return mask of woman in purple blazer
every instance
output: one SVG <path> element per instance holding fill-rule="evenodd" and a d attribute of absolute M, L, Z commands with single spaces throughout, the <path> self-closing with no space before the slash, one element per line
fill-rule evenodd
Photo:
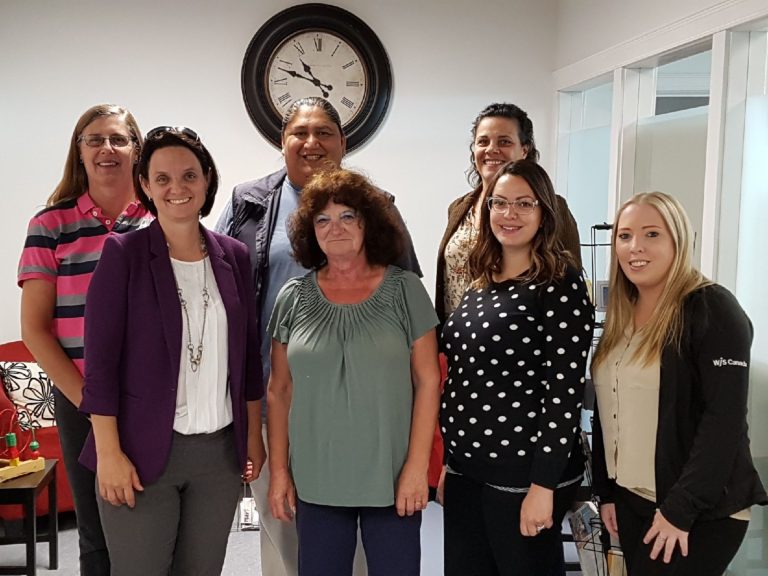
<path fill-rule="evenodd" d="M 194 132 L 186 128 L 162 127 L 149 131 L 135 171 L 141 202 L 158 218 L 145 229 L 108 239 L 89 288 L 85 316 L 85 387 L 80 410 L 91 416 L 93 429 L 81 456 L 81 463 L 96 471 L 99 509 L 112 562 L 112 575 L 219 574 L 222 568 L 229 531 L 240 490 L 241 476 L 248 481 L 259 474 L 265 455 L 261 434 L 260 405 L 263 389 L 259 339 L 248 251 L 240 242 L 204 229 L 198 219 L 211 211 L 219 179 L 212 157 Z"/>

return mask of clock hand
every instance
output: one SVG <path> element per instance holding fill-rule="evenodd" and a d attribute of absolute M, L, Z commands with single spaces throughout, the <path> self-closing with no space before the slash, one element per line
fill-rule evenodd
<path fill-rule="evenodd" d="M 303 66 L 304 71 L 314 78 L 315 77 L 311 70 L 311 67 L 302 60 L 304 59 L 299 58 L 299 59 Z"/>
<path fill-rule="evenodd" d="M 285 69 L 280 67 L 278 67 L 278 69 L 289 74 L 290 75 L 295 78 L 299 78 L 312 82 L 312 78 L 307 77 L 303 75 L 292 70 Z"/>
<path fill-rule="evenodd" d="M 332 86 L 321 83 L 318 79 L 314 77 L 310 78 L 294 71 L 278 67 L 278 69 L 289 74 L 291 76 L 295 78 L 300 78 L 305 80 L 320 88 L 323 97 L 327 98 L 329 95 L 325 88 L 332 91 Z"/>
<path fill-rule="evenodd" d="M 322 89 L 326 89 L 330 91 L 333 89 L 332 85 L 323 83 L 318 79 L 316 77 L 312 71 L 310 66 L 303 61 L 300 57 L 299 59 L 302 64 L 304 71 L 310 75 L 312 80 L 314 84 Z"/>

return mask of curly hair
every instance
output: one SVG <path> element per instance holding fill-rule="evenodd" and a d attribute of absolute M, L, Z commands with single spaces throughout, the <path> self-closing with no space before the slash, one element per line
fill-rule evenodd
<path fill-rule="evenodd" d="M 404 249 L 404 238 L 401 226 L 395 215 L 393 202 L 388 195 L 374 186 L 368 179 L 359 173 L 342 169 L 334 169 L 317 173 L 302 190 L 299 206 L 289 219 L 288 232 L 295 260 L 304 267 L 310 269 L 321 269 L 327 262 L 326 256 L 321 249 L 317 240 L 314 227 L 314 218 L 331 202 L 344 205 L 354 209 L 361 218 L 364 234 L 363 243 L 368 264 L 385 266 L 395 263 Z"/>
<path fill-rule="evenodd" d="M 520 160 L 506 165 L 496 174 L 489 186 L 488 197 L 490 197 L 500 179 L 507 176 L 517 176 L 524 179 L 539 202 L 541 213 L 541 226 L 532 240 L 530 269 L 523 279 L 535 283 L 550 282 L 563 278 L 568 265 L 576 266 L 573 256 L 562 246 L 561 219 L 557 213 L 558 207 L 553 185 L 547 173 L 542 167 L 532 160 Z M 492 231 L 490 221 L 490 210 L 485 204 L 480 214 L 479 235 L 469 257 L 469 265 L 474 287 L 479 289 L 487 287 L 493 280 L 493 272 L 501 272 L 502 248 Z"/>

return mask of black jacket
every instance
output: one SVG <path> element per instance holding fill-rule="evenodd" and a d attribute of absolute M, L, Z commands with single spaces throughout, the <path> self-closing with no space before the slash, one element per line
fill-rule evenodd
<path fill-rule="evenodd" d="M 721 286 L 714 284 L 695 290 L 683 303 L 683 328 L 680 351 L 670 344 L 663 349 L 661 360 L 658 425 L 656 437 L 655 470 L 657 505 L 666 519 L 681 530 L 689 531 L 696 521 L 727 517 L 754 504 L 768 505 L 768 496 L 752 462 L 746 418 L 747 413 L 750 353 L 753 334 L 751 322 L 733 295 Z M 608 478 L 602 432 L 596 409 L 593 433 L 593 460 L 594 490 L 601 502 L 612 502 L 615 481 Z"/>

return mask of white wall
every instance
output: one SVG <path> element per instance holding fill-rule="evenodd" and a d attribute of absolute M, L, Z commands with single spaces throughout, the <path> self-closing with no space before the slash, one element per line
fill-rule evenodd
<path fill-rule="evenodd" d="M 768 7 L 763 0 L 558 0 L 557 15 L 557 43 L 555 57 L 555 73 L 553 79 L 556 89 L 566 89 L 619 68 L 699 40 L 720 31 L 732 28 L 768 15 Z"/>
<path fill-rule="evenodd" d="M 734 2 L 726 0 L 645 0 L 641 2 L 634 0 L 558 0 L 558 41 L 556 55 L 555 68 L 561 68 L 620 44 L 633 40 L 652 31 L 686 19 L 698 13 L 702 13 Z"/>
<path fill-rule="evenodd" d="M 118 102 L 130 108 L 145 131 L 158 124 L 187 125 L 198 131 L 218 162 L 223 184 L 212 216 L 205 222 L 212 226 L 234 184 L 275 171 L 281 164 L 280 154 L 255 131 L 244 107 L 240 90 L 240 68 L 244 52 L 253 34 L 267 18 L 295 2 L 238 0 L 169 2 L 142 0 L 120 3 L 85 0 L 0 0 L 0 173 L 3 177 L 0 236 L 0 342 L 18 338 L 19 289 L 15 285 L 16 268 L 29 217 L 43 205 L 60 177 L 71 131 L 78 116 L 90 105 L 101 102 Z M 335 3 L 357 14 L 375 30 L 390 54 L 395 82 L 394 100 L 388 118 L 371 143 L 347 159 L 347 166 L 363 169 L 381 186 L 393 192 L 412 233 L 430 291 L 433 287 L 435 251 L 445 224 L 448 202 L 468 189 L 463 174 L 468 165 L 469 124 L 481 107 L 494 100 L 512 100 L 530 112 L 548 168 L 548 148 L 555 39 L 556 1 L 488 0 L 481 5 L 459 0 L 390 1 L 340 0 Z"/>

